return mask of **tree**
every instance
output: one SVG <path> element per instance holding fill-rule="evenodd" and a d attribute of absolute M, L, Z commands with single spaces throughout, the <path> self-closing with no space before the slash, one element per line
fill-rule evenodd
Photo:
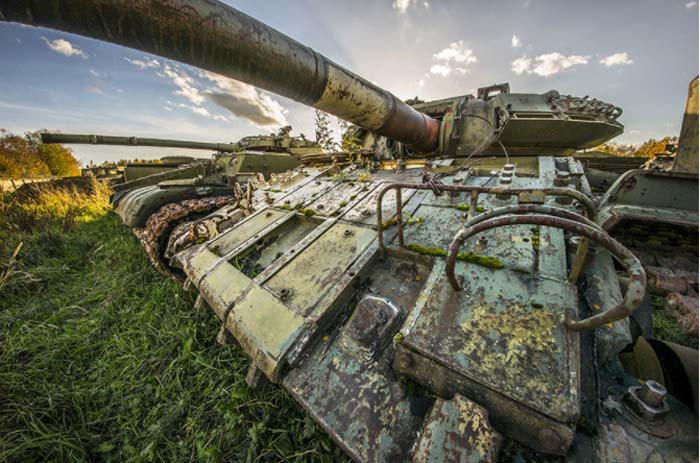
<path fill-rule="evenodd" d="M 73 155 L 71 150 L 59 144 L 41 144 L 37 146 L 38 156 L 47 166 L 51 174 L 59 177 L 76 176 L 80 175 L 80 168 L 79 163 Z"/>
<path fill-rule="evenodd" d="M 337 143 L 335 141 L 330 126 L 331 120 L 328 114 L 320 110 L 315 110 L 315 124 L 316 142 L 326 151 L 335 151 Z"/>
<path fill-rule="evenodd" d="M 665 154 L 667 144 L 673 144 L 677 143 L 677 137 L 672 137 L 668 136 L 658 140 L 652 138 L 646 141 L 638 147 L 634 153 L 634 156 L 652 158 L 658 154 Z"/>
<path fill-rule="evenodd" d="M 361 130 L 359 126 L 354 126 L 341 119 L 337 119 L 338 126 L 342 134 L 341 144 L 342 150 L 348 154 L 352 162 L 358 161 L 362 150 L 362 142 L 358 135 Z"/>
<path fill-rule="evenodd" d="M 3 129 L 0 129 L 0 176 L 13 179 L 51 175 L 47 166 L 39 157 L 31 142 L 27 139 L 10 133 Z"/>
<path fill-rule="evenodd" d="M 29 132 L 23 137 L 9 133 L 5 129 L 0 129 L 0 177 L 16 179 L 28 177 L 37 177 L 53 175 L 60 176 L 80 175 L 79 164 L 69 149 L 61 145 L 43 145 L 37 132 Z"/>

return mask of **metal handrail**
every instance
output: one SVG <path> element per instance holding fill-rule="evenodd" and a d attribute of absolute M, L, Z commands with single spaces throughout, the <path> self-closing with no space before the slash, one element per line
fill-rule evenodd
<path fill-rule="evenodd" d="M 609 310 L 582 320 L 575 320 L 568 314 L 564 322 L 567 329 L 574 331 L 583 331 L 596 328 L 628 317 L 636 311 L 643 300 L 646 290 L 647 277 L 642 264 L 634 254 L 598 226 L 592 226 L 582 217 L 578 217 L 574 220 L 548 214 L 530 214 L 526 215 L 510 215 L 494 217 L 473 224 L 460 230 L 455 236 L 449 248 L 445 269 L 448 280 L 455 291 L 460 291 L 461 289 L 454 272 L 459 249 L 466 239 L 484 231 L 498 227 L 523 224 L 549 226 L 566 230 L 583 236 L 602 245 L 617 258 L 629 275 L 629 284 L 622 302 Z"/>
<path fill-rule="evenodd" d="M 385 254 L 385 247 L 383 237 L 383 220 L 382 207 L 384 195 L 392 189 L 396 191 L 396 209 L 398 238 L 399 246 L 404 247 L 402 204 L 401 190 L 404 188 L 418 190 L 431 190 L 437 193 L 436 188 L 440 193 L 446 191 L 467 192 L 471 194 L 470 212 L 474 213 L 479 194 L 507 194 L 511 196 L 526 194 L 538 193 L 547 196 L 567 196 L 573 198 L 586 208 L 588 216 L 593 219 L 596 215 L 596 205 L 589 197 L 577 190 L 569 188 L 510 188 L 457 185 L 401 183 L 392 183 L 384 187 L 377 197 L 376 211 L 377 219 L 378 246 L 380 253 Z"/>

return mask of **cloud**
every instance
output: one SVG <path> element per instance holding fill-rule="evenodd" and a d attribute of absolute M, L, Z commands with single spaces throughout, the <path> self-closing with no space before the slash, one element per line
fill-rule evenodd
<path fill-rule="evenodd" d="M 461 41 L 450 43 L 448 47 L 440 51 L 433 56 L 435 59 L 446 62 L 453 61 L 459 63 L 463 63 L 466 65 L 477 62 L 477 58 L 473 54 L 472 50 L 464 47 L 464 43 Z"/>
<path fill-rule="evenodd" d="M 435 75 L 439 75 L 445 77 L 451 74 L 452 68 L 446 65 L 435 64 L 430 67 L 430 73 Z"/>
<path fill-rule="evenodd" d="M 600 60 L 599 63 L 605 65 L 606 67 L 610 67 L 618 65 L 628 65 L 633 63 L 633 60 L 629 58 L 626 52 L 616 53 L 606 57 Z"/>
<path fill-rule="evenodd" d="M 254 87 L 210 72 L 200 71 L 195 75 L 176 65 L 162 63 L 157 60 L 146 58 L 139 60 L 123 58 L 127 61 L 142 70 L 155 69 L 157 75 L 173 84 L 176 88 L 174 94 L 187 100 L 191 104 L 167 102 L 166 107 L 183 109 L 207 118 L 227 122 L 232 120 L 222 115 L 212 113 L 211 108 L 206 107 L 207 102 L 212 103 L 230 112 L 238 117 L 246 119 L 255 126 L 260 127 L 281 126 L 288 125 L 286 118 L 287 110 L 266 93 L 258 90 Z"/>
<path fill-rule="evenodd" d="M 545 54 L 537 56 L 533 60 L 525 56 L 516 60 L 511 63 L 511 70 L 518 75 L 525 73 L 532 74 L 536 74 L 543 77 L 549 77 L 569 68 L 579 65 L 587 64 L 591 56 L 573 55 L 567 56 L 557 52 Z"/>
<path fill-rule="evenodd" d="M 92 76 L 96 77 L 100 77 L 99 73 L 93 69 L 90 69 L 89 72 Z"/>
<path fill-rule="evenodd" d="M 201 105 L 205 100 L 205 98 L 201 91 L 196 86 L 195 80 L 184 70 L 173 68 L 172 66 L 165 64 L 163 71 L 163 75 L 171 80 L 178 88 L 174 93 L 187 99 L 197 105 Z"/>
<path fill-rule="evenodd" d="M 42 36 L 42 40 L 48 45 L 50 49 L 56 52 L 64 55 L 68 57 L 74 56 L 78 56 L 84 59 L 88 59 L 88 55 L 76 46 L 72 44 L 68 41 L 63 39 L 58 39 L 51 41 L 46 38 Z"/>
<path fill-rule="evenodd" d="M 209 72 L 204 71 L 199 74 L 215 84 L 215 88 L 208 90 L 204 94 L 207 99 L 228 110 L 236 116 L 244 118 L 261 127 L 288 125 L 286 118 L 287 111 L 275 100 L 265 93 L 258 90 L 254 87 L 244 83 Z"/>
<path fill-rule="evenodd" d="M 513 61 L 511 64 L 511 69 L 515 74 L 520 75 L 526 72 L 531 69 L 532 60 L 526 57 L 522 57 Z"/>
<path fill-rule="evenodd" d="M 463 41 L 451 42 L 447 47 L 433 55 L 433 60 L 440 61 L 436 64 L 432 64 L 426 77 L 430 77 L 431 74 L 446 77 L 453 74 L 464 75 L 468 72 L 469 65 L 477 62 L 477 59 L 472 50 L 467 47 L 466 49 Z M 425 78 L 418 82 L 421 88 L 425 83 Z"/>
<path fill-rule="evenodd" d="M 142 70 L 149 68 L 159 68 L 161 63 L 157 60 L 144 57 L 144 60 L 131 59 L 127 57 L 123 59 L 132 64 Z"/>
<path fill-rule="evenodd" d="M 399 11 L 400 14 L 405 14 L 409 6 L 410 6 L 411 0 L 394 0 L 392 4 L 392 6 L 395 10 Z"/>
<path fill-rule="evenodd" d="M 522 45 L 521 40 L 517 35 L 513 34 L 511 40 L 511 47 L 514 48 L 520 48 Z"/>
<path fill-rule="evenodd" d="M 689 1 L 691 2 L 687 2 L 685 5 L 687 9 L 691 9 L 697 6 L 697 1 Z"/>
<path fill-rule="evenodd" d="M 401 14 L 405 14 L 411 5 L 414 5 L 420 3 L 423 7 L 426 10 L 430 9 L 430 5 L 429 1 L 425 0 L 419 2 L 419 0 L 393 0 L 392 8 L 396 10 Z"/>

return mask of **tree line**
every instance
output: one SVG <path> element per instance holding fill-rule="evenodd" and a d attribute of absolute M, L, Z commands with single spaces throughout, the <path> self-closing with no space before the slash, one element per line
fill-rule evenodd
<path fill-rule="evenodd" d="M 60 144 L 42 144 L 38 132 L 28 132 L 23 136 L 13 134 L 4 129 L 0 129 L 0 178 L 17 179 L 55 176 L 59 177 L 80 176 L 80 165 L 70 149 Z"/>
<path fill-rule="evenodd" d="M 657 155 L 670 154 L 667 150 L 667 145 L 676 146 L 678 142 L 678 136 L 667 136 L 657 140 L 652 138 L 639 145 L 628 144 L 608 143 L 596 147 L 593 151 L 595 151 L 618 156 L 639 157 L 652 158 Z"/>

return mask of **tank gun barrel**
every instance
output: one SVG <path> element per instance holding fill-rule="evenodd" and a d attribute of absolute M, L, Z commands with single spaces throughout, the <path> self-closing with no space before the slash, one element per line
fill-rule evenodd
<path fill-rule="evenodd" d="M 215 0 L 17 0 L 0 5 L 0 19 L 61 30 L 129 47 L 185 63 L 250 84 L 324 111 L 386 137 L 402 142 L 415 151 L 430 152 L 437 149 L 440 125 L 439 121 L 417 111 L 387 91 L 343 68 L 322 55 L 236 9 Z"/>
<path fill-rule="evenodd" d="M 226 153 L 231 153 L 235 152 L 237 148 L 235 144 L 225 143 L 213 143 L 151 138 L 144 138 L 117 136 L 75 134 L 50 133 L 40 133 L 42 143 L 81 144 L 112 145 L 139 146 L 144 146 L 170 148 L 180 148 L 215 151 Z"/>

